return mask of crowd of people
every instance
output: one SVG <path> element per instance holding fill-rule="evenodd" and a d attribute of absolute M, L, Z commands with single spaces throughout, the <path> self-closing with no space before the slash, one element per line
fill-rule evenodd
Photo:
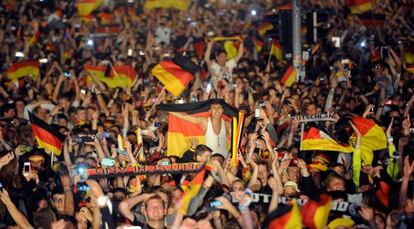
<path fill-rule="evenodd" d="M 343 0 L 301 1 L 303 12 L 315 11 L 327 14 L 328 31 L 313 44 L 306 44 L 308 48 L 319 46 L 303 64 L 301 80 L 288 87 L 280 81 L 291 60 L 282 61 L 269 54 L 270 43 L 264 35 L 264 46 L 259 52 L 250 36 L 257 33 L 262 21 L 278 1 L 235 1 L 205 0 L 193 1 L 186 11 L 174 9 L 143 9 L 143 1 L 106 1 L 89 17 L 79 16 L 75 1 L 46 1 L 1 1 L 0 6 L 0 176 L 0 228 L 129 228 L 237 228 L 282 228 L 290 223 L 290 228 L 313 227 L 305 222 L 310 218 L 302 215 L 302 220 L 282 218 L 281 211 L 289 211 L 291 215 L 297 203 L 301 207 L 312 200 L 320 202 L 327 196 L 332 207 L 324 226 L 331 228 L 411 228 L 414 224 L 414 148 L 412 123 L 414 95 L 414 72 L 405 65 L 406 54 L 413 46 L 413 1 L 373 1 L 373 13 L 385 15 L 385 25 L 366 27 Z M 193 185 L 198 173 L 174 174 L 148 174 L 128 176 L 114 176 L 90 179 L 78 172 L 79 168 L 124 167 L 131 165 L 167 165 L 173 163 L 201 163 L 207 168 L 198 190 Z M 161 82 L 150 72 L 157 63 L 173 58 L 179 52 L 202 68 L 179 97 L 162 90 Z M 307 122 L 303 130 L 314 127 L 327 133 L 340 144 L 350 143 L 341 141 L 339 124 L 353 136 L 352 152 L 338 152 L 327 150 L 300 150 L 304 135 L 300 121 L 291 117 L 303 115 L 315 116 L 326 113 L 332 114 L 337 121 Z M 188 138 L 188 148 L 183 155 L 168 154 L 169 118 L 171 114 L 201 126 L 206 133 L 204 145 L 198 138 Z M 138 75 L 128 88 L 112 88 L 83 69 L 85 65 L 109 66 L 110 62 L 112 66 L 131 65 Z M 373 152 L 373 158 L 361 164 L 361 140 L 365 133 L 352 122 L 352 116 L 371 120 L 384 130 L 386 148 Z M 226 146 L 231 127 L 220 119 L 229 108 L 246 113 L 237 158 L 238 166 L 234 166 L 232 154 Z M 41 147 L 38 136 L 31 130 L 31 113 L 65 136 L 60 154 Z M 157 108 L 158 104 L 187 104 L 209 100 L 209 117 L 195 117 L 186 113 Z M 11 81 L 7 73 L 12 64 L 25 60 L 40 61 L 40 76 L 29 75 Z M 214 41 L 213 37 L 241 34 L 246 38 L 239 42 L 236 55 L 229 59 L 221 41 Z M 115 33 L 99 32 L 103 25 L 119 28 Z M 184 202 L 189 190 L 197 190 L 189 204 Z M 138 145 L 136 134 L 138 127 L 142 133 L 142 144 Z M 110 21 L 104 21 L 101 12 L 112 15 Z M 333 43 L 331 37 L 341 37 L 340 46 Z M 135 153 L 143 146 L 139 158 Z M 120 144 L 118 136 L 124 137 Z"/>

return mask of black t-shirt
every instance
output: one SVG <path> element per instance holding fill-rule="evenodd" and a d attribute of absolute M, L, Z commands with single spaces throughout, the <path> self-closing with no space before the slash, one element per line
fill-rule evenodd
<path fill-rule="evenodd" d="M 132 223 L 133 226 L 139 226 L 143 229 L 156 229 L 152 227 L 145 222 L 141 222 L 134 214 L 134 219 Z M 164 227 L 163 225 L 163 229 L 166 229 L 165 225 Z"/>

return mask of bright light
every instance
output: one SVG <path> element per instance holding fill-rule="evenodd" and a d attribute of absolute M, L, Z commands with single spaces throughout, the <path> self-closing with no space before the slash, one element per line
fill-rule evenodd
<path fill-rule="evenodd" d="M 23 52 L 19 52 L 19 51 L 15 53 L 15 57 L 24 57 L 25 56 Z"/>
<path fill-rule="evenodd" d="M 364 40 L 360 42 L 360 46 L 361 48 L 365 48 L 367 45 L 367 44 L 366 40 Z"/>
<path fill-rule="evenodd" d="M 92 46 L 93 46 L 94 43 L 92 39 L 90 39 L 87 41 L 87 45 Z"/>
<path fill-rule="evenodd" d="M 257 13 L 256 10 L 252 10 L 251 13 L 251 15 L 256 16 Z"/>
<path fill-rule="evenodd" d="M 47 58 L 43 58 L 38 60 L 40 61 L 38 62 L 43 63 L 48 63 L 48 59 Z"/>

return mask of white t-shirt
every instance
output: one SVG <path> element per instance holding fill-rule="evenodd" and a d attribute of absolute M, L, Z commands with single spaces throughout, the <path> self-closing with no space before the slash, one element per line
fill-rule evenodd
<path fill-rule="evenodd" d="M 163 42 L 167 45 L 171 44 L 170 43 L 171 28 L 164 26 L 160 26 L 156 28 L 155 33 L 156 36 L 155 40 L 157 44 Z"/>
<path fill-rule="evenodd" d="M 232 73 L 233 69 L 237 66 L 235 59 L 230 59 L 232 60 L 228 60 L 225 65 L 227 69 L 226 68 L 222 75 L 221 73 L 224 67 L 222 67 L 215 61 L 212 62 L 211 67 L 211 80 L 213 85 L 217 88 L 217 81 L 224 79 L 226 79 L 230 82 L 228 83 L 232 83 Z"/>
<path fill-rule="evenodd" d="M 220 154 L 224 156 L 225 158 L 227 155 L 227 147 L 226 149 L 227 142 L 226 129 L 224 121 L 221 121 L 221 126 L 219 134 L 216 134 L 214 131 L 211 120 L 212 119 L 208 118 L 207 129 L 205 135 L 205 144 L 213 151 L 212 154 Z"/>

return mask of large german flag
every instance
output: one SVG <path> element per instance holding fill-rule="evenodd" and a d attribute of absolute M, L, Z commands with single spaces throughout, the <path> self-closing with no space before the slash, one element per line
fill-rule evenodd
<path fill-rule="evenodd" d="M 29 113 L 30 123 L 31 121 L 31 127 L 35 138 L 40 148 L 43 148 L 48 150 L 52 152 L 56 155 L 58 156 L 62 153 L 61 152 L 65 138 L 65 136 L 58 131 L 59 130 L 54 129 L 49 125 L 48 124 L 31 113 Z"/>
<path fill-rule="evenodd" d="M 93 11 L 104 3 L 104 0 L 77 0 L 76 5 L 78 12 L 79 15 L 82 16 L 88 15 Z"/>
<path fill-rule="evenodd" d="M 191 147 L 191 139 L 194 138 L 198 139 L 200 145 L 205 143 L 205 131 L 202 126 L 182 119 L 170 113 L 169 118 L 169 123 L 167 136 L 167 155 L 174 155 L 180 157 Z M 224 109 L 222 120 L 229 123 L 232 121 L 231 117 L 237 117 L 238 113 L 237 110 L 226 103 L 222 100 L 218 99 L 213 99 L 205 101 L 187 104 L 162 104 L 157 107 L 160 110 L 175 112 L 183 112 L 198 117 L 203 117 L 208 118 L 210 115 L 208 111 L 212 103 L 219 103 Z M 229 150 L 231 145 L 230 135 L 228 135 L 227 149 Z"/>
<path fill-rule="evenodd" d="M 268 215 L 265 220 L 263 224 L 263 228 L 272 229 L 298 229 L 302 228 L 302 219 L 298 205 L 296 201 L 297 200 L 292 200 L 292 204 L 290 205 L 279 205 L 279 207 Z"/>
<path fill-rule="evenodd" d="M 197 73 L 199 70 L 199 66 L 192 62 L 190 58 L 186 57 L 187 56 L 175 55 L 177 56 L 170 61 L 162 61 L 151 70 L 152 74 L 165 86 L 166 90 L 173 94 L 175 96 L 179 96 L 186 88 L 189 83 L 193 78 L 193 74 Z"/>
<path fill-rule="evenodd" d="M 301 144 L 301 150 L 304 151 L 312 150 L 331 151 L 341 152 L 348 153 L 352 153 L 352 148 L 347 146 L 344 146 L 335 141 L 333 138 L 326 133 L 314 127 L 310 127 L 308 131 L 304 131 L 303 138 Z"/>
<path fill-rule="evenodd" d="M 321 194 L 319 198 L 319 200 L 312 200 L 312 199 L 306 202 L 306 204 L 302 207 L 301 211 L 303 222 L 303 223 L 307 228 L 314 229 L 323 229 L 327 225 L 329 213 L 330 213 L 331 205 L 332 200 L 330 196 L 326 194 Z"/>
<path fill-rule="evenodd" d="M 136 72 L 134 68 L 131 67 L 133 66 L 127 65 L 113 66 L 110 70 L 109 75 L 105 77 L 105 72 L 107 68 L 106 66 L 101 66 L 85 65 L 84 70 L 90 73 L 96 75 L 97 79 L 104 83 L 110 88 L 114 88 L 118 87 L 123 88 L 130 87 L 135 79 L 136 77 Z M 91 76 L 87 77 L 88 82 L 89 82 L 93 80 Z"/>
<path fill-rule="evenodd" d="M 372 9 L 373 9 L 375 3 L 374 0 L 347 0 L 346 3 L 346 5 L 350 7 L 351 11 L 351 13 L 356 14 L 360 14 L 371 10 Z"/>
<path fill-rule="evenodd" d="M 150 10 L 158 8 L 173 8 L 183 11 L 189 10 L 188 9 L 191 3 L 191 0 L 173 0 L 175 1 L 169 0 L 146 0 L 144 4 L 144 8 L 148 10 Z"/>
<path fill-rule="evenodd" d="M 281 83 L 288 87 L 290 87 L 295 81 L 296 83 L 297 77 L 297 73 L 293 65 L 290 65 L 284 73 L 281 79 Z"/>
<path fill-rule="evenodd" d="M 40 65 L 38 61 L 24 61 L 16 63 L 15 63 L 10 67 L 9 68 L 7 72 L 7 75 L 10 80 L 16 80 L 22 77 L 29 76 L 30 76 L 34 79 L 36 79 L 40 74 L 40 70 L 39 72 Z"/>

